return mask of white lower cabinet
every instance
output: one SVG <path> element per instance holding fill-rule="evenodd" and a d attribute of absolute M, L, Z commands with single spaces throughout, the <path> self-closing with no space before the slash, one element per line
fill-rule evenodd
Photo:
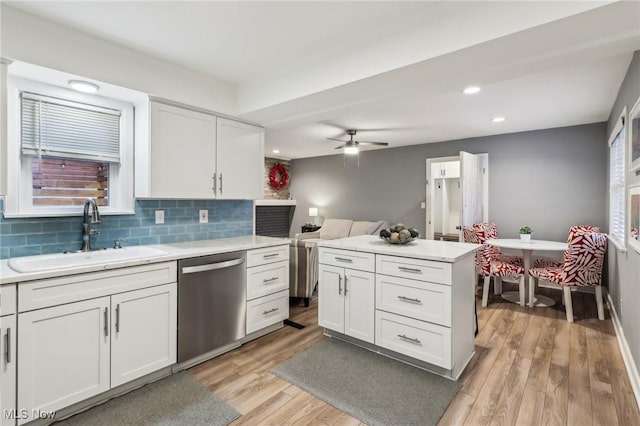
<path fill-rule="evenodd" d="M 111 297 L 111 388 L 120 385 L 170 365 L 176 362 L 177 288 L 175 284 L 164 285 L 115 295 Z"/>
<path fill-rule="evenodd" d="M 18 406 L 28 414 L 20 418 L 19 425 L 32 420 L 31 415 L 37 411 L 45 412 L 57 410 L 108 390 L 110 386 L 110 329 L 109 325 L 110 305 L 110 296 L 93 299 L 19 314 L 18 324 L 20 332 L 18 339 Z"/>
<path fill-rule="evenodd" d="M 249 334 L 284 320 L 288 318 L 288 309 L 289 303 L 288 290 L 283 291 L 255 299 L 247 302 L 247 313 L 246 332 Z"/>
<path fill-rule="evenodd" d="M 16 354 L 16 315 L 7 315 L 0 318 L 0 418 L 0 426 L 11 426 L 15 425 L 17 416 L 16 407 L 16 367 L 17 363 Z"/>
<path fill-rule="evenodd" d="M 319 325 L 324 327 L 370 343 L 374 343 L 375 285 L 374 273 L 370 272 L 343 268 L 330 265 L 319 264 Z"/>

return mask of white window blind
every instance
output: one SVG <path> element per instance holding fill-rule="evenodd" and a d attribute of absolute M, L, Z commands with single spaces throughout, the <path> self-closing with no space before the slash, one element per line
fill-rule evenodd
<path fill-rule="evenodd" d="M 609 184 L 610 198 L 609 202 L 610 206 L 609 219 L 609 234 L 624 246 L 625 242 L 625 130 L 624 123 L 616 136 L 612 140 L 610 146 L 610 169 Z"/>
<path fill-rule="evenodd" d="M 120 111 L 58 99 L 27 92 L 21 92 L 21 138 L 22 154 L 31 155 L 101 161 L 116 163 L 120 163 Z"/>

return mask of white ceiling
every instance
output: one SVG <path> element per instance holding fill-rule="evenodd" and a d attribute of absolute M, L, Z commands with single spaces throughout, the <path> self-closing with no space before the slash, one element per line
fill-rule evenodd
<path fill-rule="evenodd" d="M 276 148 L 285 159 L 334 154 L 336 144 L 324 138 L 341 136 L 347 128 L 363 129 L 357 135 L 364 140 L 385 140 L 396 146 L 587 123 L 606 120 L 634 50 L 640 49 L 640 2 L 531 2 L 312 2 L 206 2 L 176 1 L 142 2 L 26 2 L 9 2 L 14 7 L 183 66 L 236 84 L 238 96 L 237 116 L 264 124 L 267 129 L 267 153 Z M 461 89 L 470 84 L 479 84 L 483 91 L 473 96 L 462 95 Z M 489 120 L 494 115 L 506 115 L 507 121 L 496 125 Z"/>

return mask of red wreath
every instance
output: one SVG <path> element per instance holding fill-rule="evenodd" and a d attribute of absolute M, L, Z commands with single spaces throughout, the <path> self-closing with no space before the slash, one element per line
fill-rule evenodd
<path fill-rule="evenodd" d="M 269 177 L 271 187 L 277 190 L 280 190 L 285 187 L 288 183 L 289 175 L 285 167 L 281 163 L 277 163 L 270 168 Z"/>

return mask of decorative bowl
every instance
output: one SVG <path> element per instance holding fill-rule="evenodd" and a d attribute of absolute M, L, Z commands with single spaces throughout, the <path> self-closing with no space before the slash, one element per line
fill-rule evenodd
<path fill-rule="evenodd" d="M 384 229 L 380 231 L 379 237 L 384 241 L 391 244 L 406 244 L 414 240 L 419 237 L 419 232 L 414 228 L 408 228 L 400 223 L 393 226 L 389 229 Z"/>

